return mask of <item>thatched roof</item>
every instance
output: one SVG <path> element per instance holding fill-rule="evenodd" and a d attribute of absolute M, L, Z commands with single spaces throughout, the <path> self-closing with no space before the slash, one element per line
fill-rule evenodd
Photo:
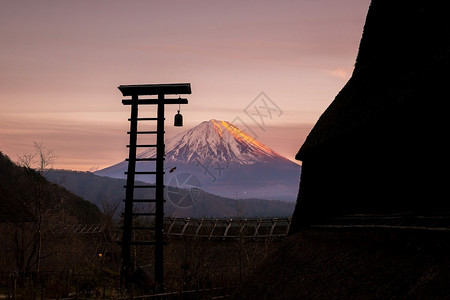
<path fill-rule="evenodd" d="M 310 154 L 331 144 L 341 143 L 347 139 L 352 139 L 371 131 L 388 130 L 397 126 L 404 126 L 405 130 L 420 130 L 422 124 L 433 130 L 441 125 L 446 100 L 448 99 L 450 44 L 450 24 L 445 1 L 401 0 L 392 1 L 384 0 L 373 0 L 368 13 L 356 63 L 352 77 L 319 119 L 296 156 L 298 160 L 303 160 Z"/>
<path fill-rule="evenodd" d="M 450 212 L 450 202 L 448 198 L 448 154 L 450 150 L 447 140 L 449 125 L 447 103 L 450 98 L 450 23 L 444 1 L 428 0 L 372 0 L 367 17 L 354 70 L 351 78 L 316 123 L 296 157 L 303 162 L 299 194 L 290 232 L 296 232 L 303 226 L 325 222 L 331 218 L 348 214 L 370 214 L 413 213 L 425 215 L 442 212 Z"/>

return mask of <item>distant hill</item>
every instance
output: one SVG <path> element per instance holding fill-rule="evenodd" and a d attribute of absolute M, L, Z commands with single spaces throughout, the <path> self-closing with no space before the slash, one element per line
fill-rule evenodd
<path fill-rule="evenodd" d="M 66 215 L 76 219 L 72 221 L 80 223 L 100 223 L 103 217 L 101 211 L 93 204 L 57 185 L 48 181 L 36 172 L 19 166 L 12 162 L 9 157 L 0 152 L 0 190 L 2 194 L 0 206 L 5 207 L 14 207 L 14 210 L 4 213 L 9 213 L 8 221 L 19 221 L 26 215 L 33 214 L 32 204 L 36 196 L 36 186 L 40 184 L 40 196 L 42 199 L 42 204 L 45 208 L 48 214 L 58 214 L 62 212 Z M 26 218 L 31 220 L 31 217 Z"/>
<path fill-rule="evenodd" d="M 167 187 L 165 190 L 166 195 L 165 216 L 182 217 L 193 217 L 197 218 L 206 217 L 216 217 L 220 218 L 241 216 L 239 217 L 287 217 L 292 215 L 295 203 L 283 201 L 258 199 L 254 198 L 250 199 L 232 199 L 211 194 L 197 188 L 187 189 L 172 187 Z M 52 170 L 45 175 L 49 181 L 57 183 L 76 194 L 95 204 L 101 209 L 113 209 L 117 207 L 115 214 L 117 217 L 123 209 L 123 200 L 125 196 L 125 191 L 124 186 L 127 180 L 114 178 L 98 176 L 88 172 L 84 172 L 64 170 Z M 149 191 L 136 190 L 136 198 L 142 198 L 152 196 L 153 191 Z M 152 207 L 141 206 L 138 209 L 152 210 Z"/>

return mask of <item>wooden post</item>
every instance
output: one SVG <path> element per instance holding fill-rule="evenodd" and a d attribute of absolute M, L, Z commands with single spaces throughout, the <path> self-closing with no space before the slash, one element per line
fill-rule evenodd
<path fill-rule="evenodd" d="M 130 284 L 129 280 L 131 265 L 131 255 L 130 250 L 131 238 L 132 216 L 133 209 L 134 187 L 136 160 L 137 129 L 138 109 L 138 96 L 133 94 L 132 99 L 131 109 L 130 126 L 129 157 L 126 190 L 125 205 L 123 222 L 122 253 L 121 285 L 128 290 Z"/>
<path fill-rule="evenodd" d="M 164 134 L 164 115 L 165 113 L 164 94 L 159 94 L 158 96 L 157 119 L 158 117 L 157 126 L 157 133 L 156 178 L 156 189 L 155 194 L 156 198 L 155 211 L 156 215 L 155 216 L 155 280 L 160 290 L 164 290 L 163 282 L 164 280 L 164 255 L 163 248 L 164 250 L 163 229 L 164 207 L 164 159 L 165 155 Z"/>

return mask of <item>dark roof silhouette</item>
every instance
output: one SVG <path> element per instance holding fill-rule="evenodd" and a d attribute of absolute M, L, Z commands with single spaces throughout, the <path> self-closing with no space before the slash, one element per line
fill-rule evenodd
<path fill-rule="evenodd" d="M 352 77 L 332 103 L 321 116 L 295 158 L 302 160 L 308 151 L 328 143 L 337 142 L 341 138 L 362 131 L 361 127 L 383 126 L 386 121 L 385 116 L 402 117 L 402 112 L 414 114 L 423 114 L 428 121 L 434 117 L 424 114 L 429 111 L 433 115 L 438 116 L 438 109 L 443 107 L 449 87 L 449 68 L 450 34 L 449 19 L 443 6 L 445 1 L 408 1 L 404 0 L 398 1 L 374 0 L 371 4 L 367 17 L 357 59 Z M 420 119 L 410 119 L 411 122 L 420 122 Z M 439 96 L 434 99 L 430 96 Z"/>
<path fill-rule="evenodd" d="M 426 213 L 450 210 L 447 199 L 447 176 L 442 174 L 446 170 L 448 150 L 446 138 L 448 134 L 448 115 L 446 105 L 450 97 L 449 89 L 450 77 L 450 24 L 444 1 L 412 0 L 373 0 L 369 9 L 354 70 L 351 78 L 316 123 L 296 157 L 303 162 L 300 189 L 292 227 L 294 231 L 302 224 L 307 225 L 327 218 L 350 213 L 383 213 L 403 212 Z"/>

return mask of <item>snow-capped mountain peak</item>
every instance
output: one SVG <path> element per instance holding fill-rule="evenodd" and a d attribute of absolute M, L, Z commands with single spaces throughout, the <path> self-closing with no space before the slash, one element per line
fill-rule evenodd
<path fill-rule="evenodd" d="M 176 169 L 176 172 L 166 172 L 164 176 L 167 186 L 180 187 L 185 188 L 184 185 L 199 188 L 209 193 L 226 197 L 232 197 L 272 199 L 295 201 L 297 196 L 300 173 L 300 166 L 280 155 L 229 122 L 216 120 L 210 120 L 201 123 L 197 126 L 165 140 L 165 163 L 166 169 Z M 119 178 L 126 178 L 125 173 L 128 167 L 128 162 L 122 162 L 96 172 L 97 175 Z M 155 171 L 155 162 L 144 161 L 136 164 L 136 171 Z M 156 148 L 149 148 L 137 156 L 141 158 L 156 158 Z M 136 180 L 151 183 L 155 182 L 155 175 L 137 175 Z"/>
<path fill-rule="evenodd" d="M 200 162 L 215 160 L 223 161 L 228 163 L 245 165 L 268 159 L 279 159 L 283 157 L 232 124 L 228 122 L 216 120 L 212 119 L 201 123 L 195 127 L 166 140 L 166 160 L 188 163 L 198 159 Z M 150 149 L 139 154 L 139 157 L 154 157 L 156 153 L 156 149 Z"/>

